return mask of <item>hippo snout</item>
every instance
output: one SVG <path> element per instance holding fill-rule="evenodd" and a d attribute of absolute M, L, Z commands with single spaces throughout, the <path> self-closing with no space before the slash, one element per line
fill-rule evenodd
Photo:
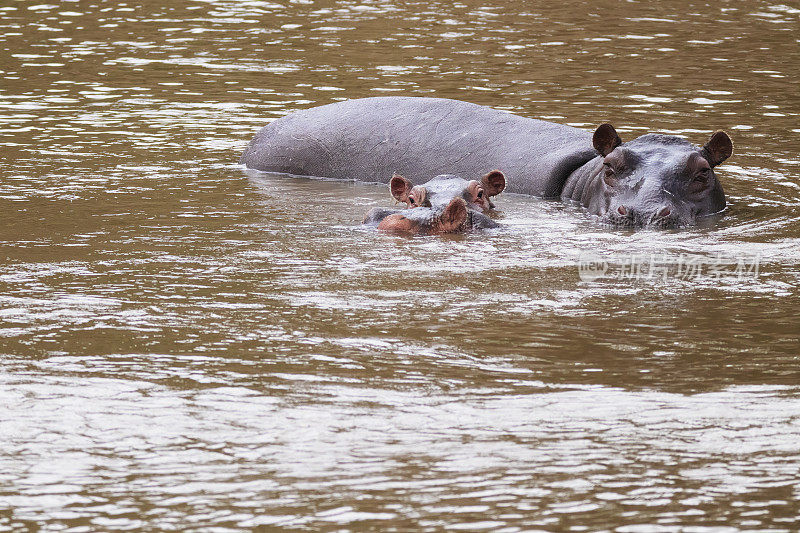
<path fill-rule="evenodd" d="M 410 209 L 400 212 L 393 213 L 386 216 L 379 222 L 377 229 L 393 233 L 410 234 L 422 234 L 426 235 L 461 232 L 467 229 L 468 211 L 466 202 L 461 198 L 453 198 L 446 206 L 437 208 L 419 207 Z"/>
<path fill-rule="evenodd" d="M 688 225 L 689 221 L 682 221 L 677 214 L 677 210 L 673 205 L 664 204 L 647 209 L 631 207 L 623 204 L 620 204 L 615 207 L 610 208 L 604 217 L 605 221 L 615 226 L 633 228 L 646 227 L 666 229 Z"/>

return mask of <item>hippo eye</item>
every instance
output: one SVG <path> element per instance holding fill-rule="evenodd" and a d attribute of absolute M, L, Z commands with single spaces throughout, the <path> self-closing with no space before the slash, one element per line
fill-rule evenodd
<path fill-rule="evenodd" d="M 618 182 L 618 180 L 615 176 L 615 172 L 613 168 L 608 164 L 604 164 L 604 174 L 603 179 L 607 185 L 611 187 L 615 186 Z"/>
<path fill-rule="evenodd" d="M 710 178 L 710 168 L 701 169 L 693 178 L 692 182 L 700 184 L 707 182 Z"/>
<path fill-rule="evenodd" d="M 415 199 L 413 197 L 409 197 L 409 200 L 410 204 L 414 205 L 415 203 Z"/>
<path fill-rule="evenodd" d="M 712 183 L 711 178 L 711 173 L 710 169 L 702 169 L 692 178 L 688 185 L 688 189 L 690 193 L 699 193 L 707 189 Z"/>
<path fill-rule="evenodd" d="M 483 190 L 479 190 L 477 194 L 477 198 L 481 199 L 483 196 L 484 191 Z"/>

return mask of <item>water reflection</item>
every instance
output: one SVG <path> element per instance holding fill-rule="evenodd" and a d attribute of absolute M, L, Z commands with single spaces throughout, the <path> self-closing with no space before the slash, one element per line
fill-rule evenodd
<path fill-rule="evenodd" d="M 19 495 L 6 498 L 17 521 L 36 520 L 38 508 L 62 508 L 55 518 L 64 525 L 123 528 L 139 527 L 152 521 L 178 524 L 190 516 L 195 527 L 251 527 L 259 525 L 318 528 L 333 524 L 363 527 L 427 523 L 474 529 L 486 521 L 494 528 L 511 526 L 561 528 L 576 526 L 603 527 L 625 509 L 623 524 L 637 524 L 655 517 L 655 524 L 721 524 L 763 522 L 791 524 L 796 476 L 795 439 L 788 437 L 799 408 L 792 389 L 756 387 L 692 396 L 584 387 L 561 388 L 539 383 L 541 394 L 493 397 L 461 387 L 458 402 L 449 394 L 354 387 L 345 382 L 321 384 L 287 375 L 264 396 L 264 385 L 229 387 L 202 379 L 214 359 L 149 357 L 139 362 L 104 358 L 77 364 L 73 358 L 52 359 L 38 366 L 52 376 L 36 384 L 5 381 L 2 394 L 5 406 L 26 406 L 37 424 L 15 426 L 10 450 L 35 442 L 39 462 L 23 476 L 4 474 L 5 480 L 18 484 Z M 96 378 L 94 365 L 147 375 L 152 364 L 169 366 L 171 377 L 161 384 L 133 379 Z M 53 371 L 83 374 L 82 382 L 53 376 Z M 216 436 L 214 443 L 197 439 L 198 430 Z M 230 476 L 230 462 L 237 464 L 236 476 Z M 78 432 L 73 439 L 51 438 Z M 249 376 L 246 365 L 236 379 Z M 771 411 L 768 423 L 758 415 Z M 328 405 L 327 413 L 313 406 Z"/>

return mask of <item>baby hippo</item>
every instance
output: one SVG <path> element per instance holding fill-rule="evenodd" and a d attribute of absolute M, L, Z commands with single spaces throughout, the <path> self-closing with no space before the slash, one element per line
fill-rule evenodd
<path fill-rule="evenodd" d="M 454 175 L 438 175 L 422 185 L 416 185 L 402 176 L 395 174 L 390 181 L 390 190 L 395 199 L 406 204 L 407 208 L 400 210 L 396 209 L 374 208 L 368 213 L 363 222 L 374 225 L 380 230 L 400 233 L 429 235 L 462 232 L 473 229 L 493 228 L 499 226 L 484 213 L 495 207 L 489 198 L 502 192 L 507 184 L 503 172 L 496 170 L 485 175 L 479 180 L 467 180 Z"/>

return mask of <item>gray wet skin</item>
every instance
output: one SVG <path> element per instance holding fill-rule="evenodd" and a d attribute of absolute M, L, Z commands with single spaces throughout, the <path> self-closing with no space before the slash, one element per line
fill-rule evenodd
<path fill-rule="evenodd" d="M 254 169 L 300 175 L 371 181 L 397 173 L 415 181 L 442 174 L 475 176 L 489 168 L 501 168 L 509 181 L 507 192 L 576 201 L 601 220 L 618 226 L 667 228 L 691 225 L 725 209 L 725 195 L 713 169 L 731 155 L 732 145 L 725 132 L 716 132 L 702 149 L 676 136 L 648 134 L 623 144 L 613 127 L 605 123 L 593 133 L 555 123 L 522 117 L 478 105 L 447 99 L 404 97 L 378 97 L 346 101 L 296 112 L 275 121 L 260 130 L 245 151 L 240 162 Z"/>
<path fill-rule="evenodd" d="M 499 227 L 497 223 L 484 213 L 493 209 L 494 205 L 489 198 L 503 191 L 506 185 L 504 173 L 496 170 L 488 173 L 478 180 L 467 180 L 455 175 L 439 175 L 420 185 L 414 185 L 411 181 L 400 175 L 394 175 L 390 181 L 390 191 L 395 200 L 404 203 L 408 208 L 399 209 L 373 208 L 364 219 L 364 224 L 374 225 L 383 230 L 405 233 L 426 234 L 451 233 Z"/>

